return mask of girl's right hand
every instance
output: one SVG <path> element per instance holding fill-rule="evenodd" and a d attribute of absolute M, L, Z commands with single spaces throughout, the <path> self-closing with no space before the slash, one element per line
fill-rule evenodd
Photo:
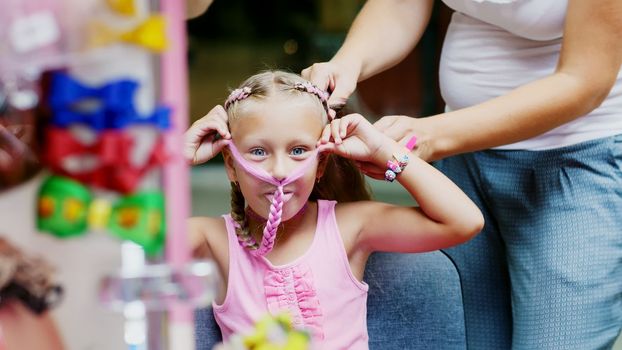
<path fill-rule="evenodd" d="M 193 123 L 191 127 L 184 133 L 184 156 L 189 164 L 196 165 L 206 162 L 218 154 L 227 143 L 231 136 L 228 127 L 228 117 L 226 111 L 221 105 L 217 105 L 206 115 Z"/>

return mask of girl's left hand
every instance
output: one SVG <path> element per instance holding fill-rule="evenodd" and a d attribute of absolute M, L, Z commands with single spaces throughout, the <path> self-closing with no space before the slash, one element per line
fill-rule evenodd
<path fill-rule="evenodd" d="M 376 162 L 382 157 L 380 154 L 383 147 L 394 141 L 384 135 L 360 114 L 350 114 L 341 118 L 333 120 L 330 124 L 325 127 L 318 143 L 319 151 L 328 151 L 344 157 L 350 159 L 362 162 Z"/>

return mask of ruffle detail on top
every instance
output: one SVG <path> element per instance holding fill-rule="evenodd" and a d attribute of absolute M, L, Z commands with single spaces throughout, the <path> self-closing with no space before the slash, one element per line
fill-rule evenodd
<path fill-rule="evenodd" d="M 264 277 L 264 286 L 268 309 L 273 316 L 284 312 L 288 312 L 292 318 L 292 324 L 295 328 L 309 331 L 314 339 L 320 340 L 324 340 L 324 333 L 322 325 L 323 316 L 320 303 L 315 289 L 313 277 L 311 269 L 305 263 L 294 267 L 277 270 L 268 270 Z"/>

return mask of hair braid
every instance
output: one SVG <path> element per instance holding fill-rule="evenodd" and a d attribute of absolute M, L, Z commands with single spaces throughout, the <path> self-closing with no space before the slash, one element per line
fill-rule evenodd
<path fill-rule="evenodd" d="M 278 228 L 282 219 L 282 211 L 284 202 L 283 199 L 283 189 L 280 185 L 274 193 L 274 201 L 271 203 L 269 211 L 268 220 L 263 231 L 262 243 L 259 249 L 251 252 L 256 255 L 264 255 L 271 251 L 274 245 Z"/>
<path fill-rule="evenodd" d="M 238 240 L 242 245 L 252 249 L 257 248 L 257 243 L 251 235 L 249 229 L 248 221 L 245 210 L 245 200 L 239 186 L 236 182 L 231 182 L 231 216 L 237 225 L 236 225 L 235 229 Z"/>

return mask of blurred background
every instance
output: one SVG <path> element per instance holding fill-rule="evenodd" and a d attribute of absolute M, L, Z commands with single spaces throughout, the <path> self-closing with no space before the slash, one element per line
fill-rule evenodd
<path fill-rule="evenodd" d="M 247 77 L 265 69 L 283 69 L 298 73 L 312 63 L 330 59 L 342 43 L 348 28 L 364 1 L 352 0 L 317 0 L 254 2 L 238 0 L 215 1 L 205 14 L 188 22 L 191 95 L 191 118 L 196 119 L 227 97 L 230 88 L 235 87 Z M 413 53 L 398 66 L 361 84 L 351 107 L 363 111 L 371 117 L 389 114 L 430 115 L 442 109 L 437 83 L 437 65 L 441 42 L 451 13 L 441 2 L 437 2 L 432 21 L 421 42 Z"/>

